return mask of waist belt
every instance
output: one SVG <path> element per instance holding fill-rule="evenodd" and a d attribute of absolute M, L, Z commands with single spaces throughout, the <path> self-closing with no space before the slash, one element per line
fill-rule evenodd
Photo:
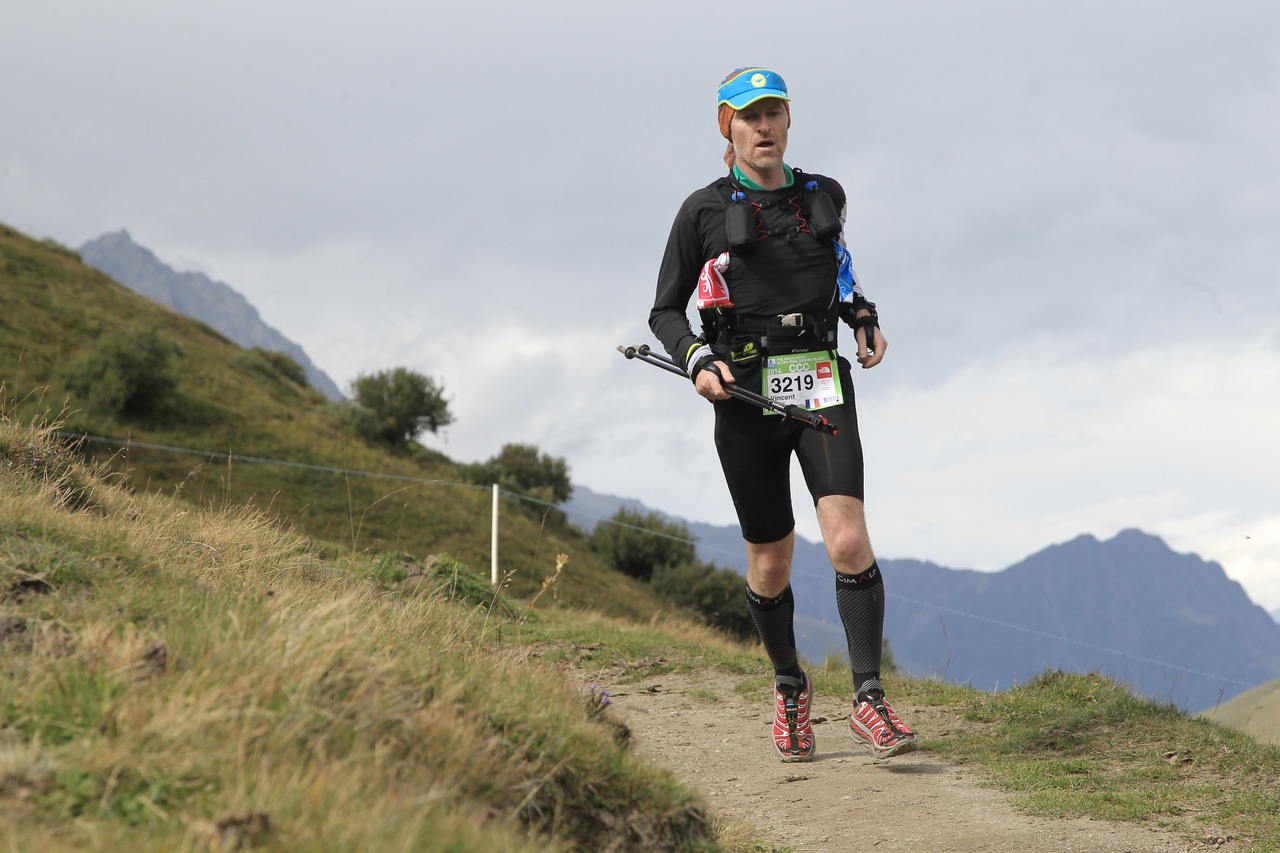
<path fill-rule="evenodd" d="M 835 347 L 837 342 L 838 312 L 832 311 L 819 314 L 796 313 L 767 315 L 730 313 L 724 319 L 724 330 L 733 335 L 748 335 L 758 338 L 760 345 L 767 350 L 771 338 L 778 342 L 784 342 L 789 346 L 808 342 L 816 346 Z"/>

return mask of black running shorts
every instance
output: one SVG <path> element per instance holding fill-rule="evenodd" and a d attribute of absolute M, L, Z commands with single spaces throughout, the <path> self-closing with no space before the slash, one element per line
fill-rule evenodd
<path fill-rule="evenodd" d="M 862 500 L 864 496 L 863 454 L 859 436 L 853 388 L 848 361 L 839 359 L 844 404 L 820 411 L 837 428 L 836 436 L 820 432 L 784 416 L 764 413 L 763 409 L 735 398 L 716 402 L 715 439 L 719 456 L 745 541 L 761 544 L 785 539 L 795 526 L 790 487 L 790 457 L 795 453 L 815 504 L 825 495 L 847 495 Z"/>

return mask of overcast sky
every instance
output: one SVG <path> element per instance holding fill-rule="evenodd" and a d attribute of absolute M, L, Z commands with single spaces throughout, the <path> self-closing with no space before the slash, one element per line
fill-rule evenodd
<path fill-rule="evenodd" d="M 342 386 L 362 372 L 403 365 L 442 380 L 457 423 L 427 443 L 464 462 L 488 458 L 507 442 L 529 442 L 568 459 L 576 482 L 696 521 L 733 521 L 711 441 L 711 410 L 683 381 L 617 355 L 615 345 L 652 341 L 646 321 L 664 241 L 681 200 L 722 173 L 714 89 L 732 67 L 762 63 L 783 74 L 794 98 L 788 163 L 838 178 L 851 196 L 847 240 L 890 343 L 885 363 L 855 377 L 868 465 L 868 518 L 878 554 L 994 571 L 1054 542 L 1136 526 L 1221 564 L 1264 607 L 1280 608 L 1280 8 L 1275 2 L 871 2 L 413 3 L 404 0 L 188 3 L 45 0 L 7 4 L 0 38 L 0 222 L 72 246 L 121 227 L 175 268 L 198 270 L 237 289 Z M 811 510 L 800 502 L 799 532 L 817 538 Z"/>

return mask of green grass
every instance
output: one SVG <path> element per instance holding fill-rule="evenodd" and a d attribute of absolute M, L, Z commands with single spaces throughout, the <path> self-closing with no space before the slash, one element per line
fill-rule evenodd
<path fill-rule="evenodd" d="M 1200 713 L 1202 717 L 1250 734 L 1262 742 L 1280 746 L 1280 678 L 1249 690 L 1218 706 Z"/>
<path fill-rule="evenodd" d="M 1014 804 L 1028 813 L 1050 817 L 1087 817 L 1117 821 L 1132 821 L 1167 827 L 1196 838 L 1221 832 L 1240 840 L 1240 850 L 1280 850 L 1280 749 L 1262 746 L 1248 736 L 1133 695 L 1128 688 L 1097 674 L 1080 675 L 1051 671 L 1028 683 L 995 695 L 933 681 L 904 681 L 894 693 L 918 703 L 952 709 L 959 717 L 948 730 L 926 738 L 923 745 L 944 759 L 973 766 L 994 784 L 1012 793 Z"/>

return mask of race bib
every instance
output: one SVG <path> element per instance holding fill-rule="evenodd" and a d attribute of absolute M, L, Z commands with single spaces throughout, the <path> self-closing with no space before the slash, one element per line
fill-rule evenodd
<path fill-rule="evenodd" d="M 762 394 L 781 406 L 796 405 L 809 411 L 842 404 L 843 400 L 835 351 L 824 350 L 813 352 L 768 357 L 764 365 Z M 775 413 L 766 408 L 765 413 Z"/>

